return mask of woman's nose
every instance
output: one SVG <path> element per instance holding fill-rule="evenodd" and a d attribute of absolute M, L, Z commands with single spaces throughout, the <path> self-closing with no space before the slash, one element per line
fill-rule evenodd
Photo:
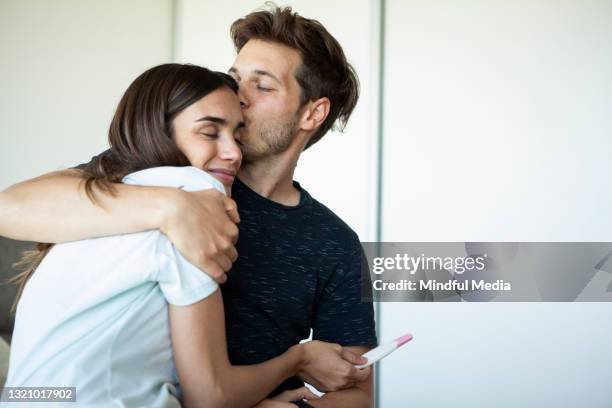
<path fill-rule="evenodd" d="M 242 152 L 236 141 L 232 137 L 231 139 L 221 143 L 220 150 L 220 157 L 225 160 L 228 160 L 233 162 L 240 161 L 242 157 Z"/>

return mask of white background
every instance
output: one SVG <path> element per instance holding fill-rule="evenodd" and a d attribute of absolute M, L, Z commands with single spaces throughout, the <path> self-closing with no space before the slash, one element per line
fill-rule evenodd
<path fill-rule="evenodd" d="M 384 117 L 383 241 L 610 241 L 612 237 L 612 191 L 609 187 L 612 164 L 612 3 L 608 1 L 440 1 L 387 1 Z M 612 304 L 560 303 L 439 303 L 435 304 L 383 303 L 379 322 L 383 340 L 409 329 L 416 335 L 412 344 L 382 364 L 381 407 L 612 407 L 611 371 L 612 363 Z"/>
<path fill-rule="evenodd" d="M 347 1 L 300 0 L 289 3 L 302 15 L 319 19 L 340 42 L 361 76 L 362 97 L 345 134 L 330 134 L 303 155 L 295 178 L 349 223 L 364 241 L 375 239 L 378 177 L 376 173 L 377 125 L 382 121 L 383 139 L 381 231 L 383 241 L 610 241 L 612 237 L 612 190 L 610 186 L 612 140 L 612 4 L 608 1 L 521 0 L 517 1 L 431 1 L 387 0 L 385 16 L 384 64 L 378 60 L 379 1 Z M 247 0 L 219 2 L 190 0 L 84 1 L 1 0 L 0 5 L 0 188 L 35 175 L 85 161 L 106 147 L 106 130 L 120 96 L 132 79 L 148 67 L 168 61 L 191 62 L 226 71 L 234 56 L 228 30 L 231 22 L 263 4 Z M 547 407 L 611 407 L 612 304 L 382 303 L 378 320 L 381 342 L 411 330 L 416 339 L 380 365 L 379 407 L 425 407 Z M 383 92 L 383 116 L 377 116 L 377 93 Z M 378 87 L 378 70 L 384 70 L 384 88 Z"/>

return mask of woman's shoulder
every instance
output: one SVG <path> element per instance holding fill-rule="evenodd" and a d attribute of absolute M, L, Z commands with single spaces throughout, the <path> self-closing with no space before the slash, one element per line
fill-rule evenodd
<path fill-rule="evenodd" d="M 150 168 L 131 173 L 124 177 L 123 183 L 128 184 L 145 186 L 168 187 L 180 188 L 186 191 L 196 191 L 214 188 L 222 192 L 226 192 L 221 182 L 208 173 L 195 167 L 187 166 L 176 167 L 170 166 Z"/>

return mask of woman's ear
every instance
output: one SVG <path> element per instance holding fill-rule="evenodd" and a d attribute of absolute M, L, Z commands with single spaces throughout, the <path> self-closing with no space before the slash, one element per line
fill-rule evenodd
<path fill-rule="evenodd" d="M 317 100 L 308 102 L 306 105 L 300 121 L 300 129 L 310 132 L 317 130 L 325 120 L 329 114 L 330 108 L 330 101 L 326 96 Z"/>

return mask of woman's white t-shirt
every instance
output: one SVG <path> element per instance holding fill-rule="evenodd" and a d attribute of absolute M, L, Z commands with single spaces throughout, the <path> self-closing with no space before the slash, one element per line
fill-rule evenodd
<path fill-rule="evenodd" d="M 11 349 L 7 387 L 76 387 L 76 401 L 65 406 L 136 407 L 179 407 L 180 392 L 172 355 L 167 303 L 181 306 L 195 303 L 212 294 L 219 287 L 210 277 L 184 259 L 165 236 L 157 230 L 113 236 L 60 244 L 53 247 L 28 282 L 18 305 Z M 224 192 L 222 184 L 204 171 L 191 167 L 157 167 L 133 173 L 123 178 L 126 184 L 175 187 L 190 191 L 214 188 Z"/>

